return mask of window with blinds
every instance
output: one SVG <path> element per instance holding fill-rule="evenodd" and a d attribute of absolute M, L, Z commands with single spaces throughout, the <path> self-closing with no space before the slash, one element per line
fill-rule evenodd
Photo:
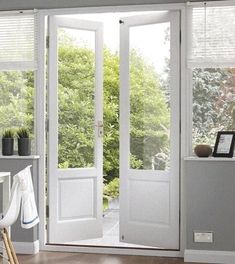
<path fill-rule="evenodd" d="M 0 70 L 32 70 L 36 69 L 36 48 L 37 44 L 36 39 L 37 34 L 36 31 L 36 15 L 33 13 L 27 13 L 10 14 L 12 13 L 0 15 Z"/>
<path fill-rule="evenodd" d="M 206 6 L 205 4 L 199 7 L 197 6 L 189 6 L 187 14 L 188 14 L 188 66 L 189 68 L 200 67 L 206 68 L 207 67 L 230 67 L 235 66 L 235 6 Z"/>
<path fill-rule="evenodd" d="M 5 129 L 23 127 L 27 128 L 32 139 L 32 146 L 34 146 L 35 115 L 35 83 L 37 64 L 37 28 L 37 16 L 35 12 L 31 11 L 21 11 L 17 12 L 0 12 L 0 117 L 0 136 Z M 32 153 L 34 153 L 34 147 L 32 149 Z"/>
<path fill-rule="evenodd" d="M 192 4 L 188 6 L 187 14 L 188 40 L 188 67 L 191 69 L 190 72 L 192 95 L 192 146 L 204 143 L 213 146 L 215 143 L 215 139 L 218 131 L 226 131 L 235 130 L 235 38 L 235 6 L 211 6 L 215 3 L 208 3 L 206 4 Z"/>

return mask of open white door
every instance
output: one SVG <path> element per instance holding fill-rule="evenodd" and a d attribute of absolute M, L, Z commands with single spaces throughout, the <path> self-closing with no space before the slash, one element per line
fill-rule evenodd
<path fill-rule="evenodd" d="M 103 127 L 102 98 L 103 76 L 103 61 L 102 24 L 97 22 L 74 19 L 64 17 L 52 16 L 49 21 L 49 70 L 48 115 L 49 121 L 48 144 L 49 148 L 48 155 L 48 168 L 49 182 L 48 186 L 49 202 L 49 243 L 63 243 L 102 236 L 102 189 L 103 181 L 102 177 L 103 155 L 102 143 Z"/>
<path fill-rule="evenodd" d="M 142 15 L 120 19 L 120 124 L 120 241 L 130 243 L 139 244 L 167 249 L 179 249 L 179 165 L 180 159 L 179 142 L 180 138 L 179 84 L 180 69 L 179 58 L 180 33 L 179 24 L 179 12 L 160 12 L 156 14 Z M 159 70 L 159 61 L 162 53 L 166 53 L 167 71 Z M 155 70 L 156 74 L 146 74 L 146 64 L 149 60 L 153 64 L 149 66 L 149 73 Z M 138 83 L 134 80 L 137 72 L 139 77 Z M 165 79 L 165 88 L 162 84 Z"/>

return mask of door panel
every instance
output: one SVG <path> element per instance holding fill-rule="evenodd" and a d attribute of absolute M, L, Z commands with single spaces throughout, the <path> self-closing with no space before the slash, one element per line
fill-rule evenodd
<path fill-rule="evenodd" d="M 53 16 L 50 20 L 49 31 L 50 35 L 49 60 L 49 91 L 48 96 L 49 128 L 48 139 L 49 153 L 48 158 L 49 188 L 49 243 L 63 243 L 102 236 L 102 164 L 103 160 L 102 139 L 102 74 L 102 52 L 103 48 L 102 39 L 102 27 L 100 23 Z"/>
<path fill-rule="evenodd" d="M 179 249 L 179 243 L 179 122 L 179 16 L 178 12 L 159 12 L 159 14 L 130 17 L 121 19 L 120 28 L 120 117 L 120 241 L 169 249 Z M 137 83 L 135 75 L 139 76 Z M 162 63 L 164 57 L 166 62 Z"/>

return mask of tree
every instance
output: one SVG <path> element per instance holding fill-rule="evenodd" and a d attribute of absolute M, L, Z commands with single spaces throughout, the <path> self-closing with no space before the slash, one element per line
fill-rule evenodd
<path fill-rule="evenodd" d="M 5 129 L 10 127 L 15 128 L 22 126 L 27 127 L 33 136 L 33 130 L 34 118 L 33 120 L 34 112 L 34 105 L 33 101 L 34 91 L 33 85 L 34 81 L 34 76 L 32 71 L 6 71 L 4 72 L 0 72 L 0 87 L 1 91 L 0 96 L 0 112 L 1 118 L 0 123 L 1 133 Z"/>
<path fill-rule="evenodd" d="M 95 77 L 94 52 L 84 44 L 79 46 L 77 42 L 69 37 L 63 31 L 59 36 L 58 65 L 58 107 L 59 129 L 58 142 L 58 164 L 60 168 L 69 168 L 90 167 L 94 166 L 94 90 Z M 151 168 L 155 155 L 166 151 L 169 146 L 169 111 L 165 96 L 161 89 L 159 78 L 153 67 L 146 62 L 139 53 L 133 50 L 131 54 L 131 155 L 131 168 Z M 119 57 L 117 53 L 113 53 L 105 47 L 104 52 L 104 166 L 104 172 L 108 182 L 119 175 Z M 1 103 L 0 112 L 2 116 L 1 122 L 3 127 L 20 126 L 22 120 L 33 131 L 33 96 L 34 88 L 33 72 L 8 72 L 0 74 L 0 79 L 2 87 L 0 99 Z"/>
<path fill-rule="evenodd" d="M 59 46 L 59 59 L 58 63 L 59 69 L 58 91 L 59 125 L 59 147 L 58 160 L 60 168 L 94 167 L 94 161 L 94 97 L 94 53 L 90 50 L 86 48 L 77 48 L 74 44 L 69 44 L 66 40 L 65 44 Z"/>
<path fill-rule="evenodd" d="M 197 68 L 193 70 L 193 143 L 196 144 L 204 142 L 210 144 L 214 144 L 217 131 L 222 130 L 228 130 L 235 129 L 234 123 L 235 119 L 234 114 L 234 105 L 235 85 L 234 74 L 232 69 L 214 68 L 209 68 L 203 69 Z"/>
<path fill-rule="evenodd" d="M 104 138 L 103 142 L 104 146 L 104 163 L 103 165 L 104 173 L 107 177 L 108 182 L 112 179 L 119 176 L 119 58 L 118 54 L 111 53 L 109 49 L 105 48 L 104 53 Z"/>
<path fill-rule="evenodd" d="M 170 117 L 170 113 L 166 98 L 164 93 L 160 86 L 159 77 L 153 66 L 148 64 L 141 55 L 140 55 L 134 50 L 132 50 L 130 63 L 131 67 L 130 71 L 131 89 L 130 98 L 131 104 L 131 118 L 130 122 L 131 128 L 131 154 L 139 161 L 141 161 L 140 168 L 149 169 L 153 169 L 154 164 L 158 154 L 160 153 L 167 155 L 169 151 L 169 137 Z M 165 169 L 166 163 L 159 167 L 154 169 Z"/>

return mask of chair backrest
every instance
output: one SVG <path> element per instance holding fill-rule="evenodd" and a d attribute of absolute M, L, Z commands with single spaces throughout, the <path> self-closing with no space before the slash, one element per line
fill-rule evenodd
<path fill-rule="evenodd" d="M 26 228 L 27 229 L 32 227 L 38 224 L 39 220 L 34 194 L 30 167 L 33 167 L 30 165 L 16 174 L 13 178 L 13 184 L 11 190 L 11 195 L 10 200 L 1 220 L 0 221 L 0 228 L 5 228 L 15 223 L 18 217 L 21 208 L 21 224 L 22 228 Z"/>
<path fill-rule="evenodd" d="M 11 190 L 11 196 L 8 205 L 3 214 L 3 218 L 0 221 L 0 228 L 4 228 L 10 226 L 17 220 L 19 213 L 20 209 L 21 197 L 21 192 L 19 191 L 20 185 L 18 180 L 17 179 L 16 174 L 14 177 L 13 184 Z"/>

